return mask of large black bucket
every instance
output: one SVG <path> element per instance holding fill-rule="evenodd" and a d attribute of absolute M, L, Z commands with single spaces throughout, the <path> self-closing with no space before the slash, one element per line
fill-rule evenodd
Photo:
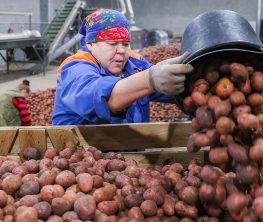
<path fill-rule="evenodd" d="M 225 10 L 216 10 L 207 12 L 196 17 L 186 28 L 183 34 L 180 53 L 182 55 L 185 51 L 189 51 L 189 56 L 185 59 L 184 63 L 191 63 L 199 58 L 219 52 L 226 51 L 239 51 L 241 52 L 259 54 L 259 55 L 263 54 L 263 47 L 262 43 L 251 26 L 247 20 L 237 13 L 233 11 Z"/>

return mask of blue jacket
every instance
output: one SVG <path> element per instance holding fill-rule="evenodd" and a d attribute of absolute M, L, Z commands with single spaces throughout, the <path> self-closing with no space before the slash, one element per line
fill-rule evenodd
<path fill-rule="evenodd" d="M 124 68 L 123 75 L 119 77 L 112 76 L 107 70 L 98 63 L 87 48 L 82 49 L 84 50 L 79 50 L 76 54 L 66 59 L 61 65 L 58 70 L 59 77 L 57 81 L 56 93 L 52 121 L 53 125 L 76 125 L 99 124 L 110 124 L 133 123 L 149 122 L 150 113 L 149 106 L 149 100 L 156 101 L 173 103 L 175 99 L 155 92 L 153 95 L 144 97 L 135 102 L 124 111 L 118 114 L 113 114 L 109 108 L 107 102 L 116 83 L 120 80 L 152 66 L 152 64 L 147 61 L 138 54 L 132 51 L 131 52 L 127 63 Z"/>

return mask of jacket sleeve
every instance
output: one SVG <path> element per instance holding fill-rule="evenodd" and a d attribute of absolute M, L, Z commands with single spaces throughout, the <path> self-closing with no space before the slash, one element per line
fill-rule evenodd
<path fill-rule="evenodd" d="M 91 63 L 83 62 L 64 70 L 62 70 L 60 82 L 58 83 L 61 99 L 64 105 L 72 111 L 76 113 L 91 122 L 97 123 L 101 120 L 110 120 L 110 111 L 107 102 L 113 89 L 115 85 L 122 78 L 111 76 L 101 76 L 97 67 Z"/>

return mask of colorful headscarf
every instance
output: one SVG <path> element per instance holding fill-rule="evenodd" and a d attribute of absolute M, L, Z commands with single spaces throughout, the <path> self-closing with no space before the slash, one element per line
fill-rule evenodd
<path fill-rule="evenodd" d="M 94 12 L 86 17 L 83 21 L 79 30 L 79 34 L 85 35 L 85 39 L 86 43 L 90 43 L 106 41 L 130 41 L 130 35 L 129 31 L 130 25 L 128 21 L 123 14 L 115 10 L 102 9 Z"/>

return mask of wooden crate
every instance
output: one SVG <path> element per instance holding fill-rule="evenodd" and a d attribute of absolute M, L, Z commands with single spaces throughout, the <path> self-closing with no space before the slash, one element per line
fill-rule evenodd
<path fill-rule="evenodd" d="M 37 147 L 43 154 L 48 147 L 53 147 L 61 151 L 64 147 L 67 140 L 73 140 L 78 144 L 87 147 L 93 146 L 105 152 L 110 151 L 118 151 L 124 154 L 126 159 L 133 159 L 137 161 L 139 165 L 144 167 L 158 163 L 163 163 L 167 158 L 176 157 L 182 164 L 187 165 L 191 159 L 198 159 L 203 162 L 207 160 L 207 152 L 205 149 L 195 154 L 187 153 L 185 146 L 188 138 L 193 132 L 189 121 L 182 123 L 162 123 L 107 125 L 70 126 L 62 126 L 16 127 L 0 127 L 0 155 L 17 155 L 27 147 Z"/>

